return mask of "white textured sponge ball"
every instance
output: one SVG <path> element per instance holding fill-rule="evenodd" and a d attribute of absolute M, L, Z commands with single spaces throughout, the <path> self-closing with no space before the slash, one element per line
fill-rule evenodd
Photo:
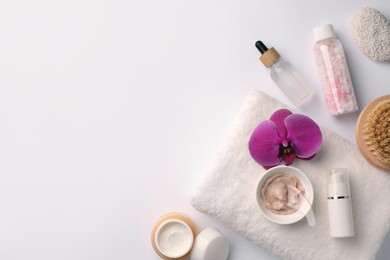
<path fill-rule="evenodd" d="M 353 16 L 351 20 L 350 26 L 352 31 L 352 35 L 355 42 L 360 50 L 368 57 L 373 60 L 378 61 L 390 61 L 390 22 L 377 10 L 373 8 L 369 7 L 363 7 L 358 10 Z"/>

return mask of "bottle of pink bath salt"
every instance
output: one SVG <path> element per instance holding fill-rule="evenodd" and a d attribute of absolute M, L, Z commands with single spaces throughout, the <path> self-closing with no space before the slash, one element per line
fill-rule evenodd
<path fill-rule="evenodd" d="M 314 52 L 319 74 L 322 84 L 324 94 L 329 113 L 333 116 L 351 112 L 357 111 L 358 107 L 345 55 L 343 47 L 340 41 L 336 37 L 332 24 L 327 25 L 319 26 L 314 29 L 315 40 L 317 41 L 314 48 Z"/>

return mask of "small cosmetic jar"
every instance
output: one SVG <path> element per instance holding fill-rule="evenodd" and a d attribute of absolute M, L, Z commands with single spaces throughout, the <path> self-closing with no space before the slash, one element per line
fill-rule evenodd
<path fill-rule="evenodd" d="M 152 230 L 151 237 L 152 246 L 157 254 L 162 258 L 166 260 L 188 260 L 189 258 L 192 260 L 226 260 L 229 252 L 229 243 L 226 237 L 218 230 L 214 228 L 207 228 L 198 234 L 194 222 L 188 217 L 181 213 L 173 212 L 165 215 L 157 220 Z"/>
<path fill-rule="evenodd" d="M 311 210 L 311 205 L 313 204 L 314 196 L 313 187 L 308 177 L 300 170 L 294 167 L 288 166 L 278 166 L 272 168 L 268 170 L 261 176 L 257 185 L 256 192 L 256 200 L 260 210 L 263 216 L 272 222 L 279 224 L 291 224 L 297 222 L 305 217 L 307 213 Z M 306 203 L 300 203 L 298 210 L 290 214 L 283 215 L 274 213 L 266 207 L 261 194 L 262 187 L 269 178 L 277 174 L 281 174 L 281 173 L 295 176 L 299 181 L 305 190 L 303 195 L 305 196 L 307 200 L 310 205 Z"/>
<path fill-rule="evenodd" d="M 166 260 L 170 260 L 172 259 L 179 260 L 183 260 L 188 259 L 189 255 L 194 243 L 195 238 L 197 234 L 197 230 L 193 221 L 188 217 L 181 213 L 172 212 L 165 215 L 156 221 L 152 231 L 151 238 L 152 245 L 156 253 L 162 258 Z"/>

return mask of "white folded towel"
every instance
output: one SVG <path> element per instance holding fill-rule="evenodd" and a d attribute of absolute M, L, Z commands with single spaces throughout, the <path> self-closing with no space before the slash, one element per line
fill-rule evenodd
<path fill-rule="evenodd" d="M 191 200 L 193 206 L 200 211 L 212 216 L 241 235 L 284 259 L 322 259 L 365 260 L 374 258 L 390 226 L 390 173 L 374 168 L 363 158 L 356 146 L 343 139 L 328 129 L 321 128 L 323 135 L 323 143 L 320 151 L 312 161 L 295 160 L 293 165 L 306 173 L 313 184 L 315 194 L 313 208 L 316 215 L 317 225 L 313 228 L 309 227 L 305 219 L 290 225 L 281 225 L 272 223 L 262 216 L 256 203 L 255 194 L 256 184 L 265 170 L 252 159 L 248 150 L 248 142 L 253 130 L 260 122 L 269 118 L 273 112 L 286 106 L 265 94 L 255 91 L 248 96 L 233 124 L 229 130 L 227 138 L 214 163 L 206 173 L 204 179 L 196 188 Z M 347 168 L 349 172 L 355 228 L 355 237 L 338 239 L 329 237 L 327 202 L 327 171 L 331 168 Z"/>

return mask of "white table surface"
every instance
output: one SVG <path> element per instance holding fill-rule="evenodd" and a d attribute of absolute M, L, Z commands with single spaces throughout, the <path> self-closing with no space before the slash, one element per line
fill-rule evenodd
<path fill-rule="evenodd" d="M 193 209 L 189 202 L 189 195 L 206 167 L 222 136 L 247 94 L 254 89 L 261 90 L 282 101 L 288 102 L 268 76 L 268 71 L 260 64 L 254 42 L 260 39 L 298 67 L 316 91 L 316 101 L 302 112 L 354 143 L 354 129 L 357 113 L 337 118 L 328 116 L 322 96 L 312 51 L 314 43 L 312 27 L 332 22 L 337 34 L 344 44 L 360 108 L 375 98 L 390 92 L 390 63 L 377 63 L 366 58 L 353 43 L 348 23 L 354 11 L 365 4 L 374 7 L 390 18 L 390 1 L 371 1 L 312 1 L 308 0 L 282 1 L 179 0 L 149 1 L 84 0 L 40 1 L 1 1 L 0 6 L 0 163 L 0 260 L 49 259 L 79 260 L 90 259 L 159 259 L 151 247 L 149 237 L 153 223 L 161 215 L 172 210 L 180 210 L 190 215 L 201 229 L 211 226 L 219 228 L 231 242 L 230 260 L 278 259 L 269 253 Z M 390 234 L 380 249 L 377 259 L 388 259 L 390 255 Z"/>

